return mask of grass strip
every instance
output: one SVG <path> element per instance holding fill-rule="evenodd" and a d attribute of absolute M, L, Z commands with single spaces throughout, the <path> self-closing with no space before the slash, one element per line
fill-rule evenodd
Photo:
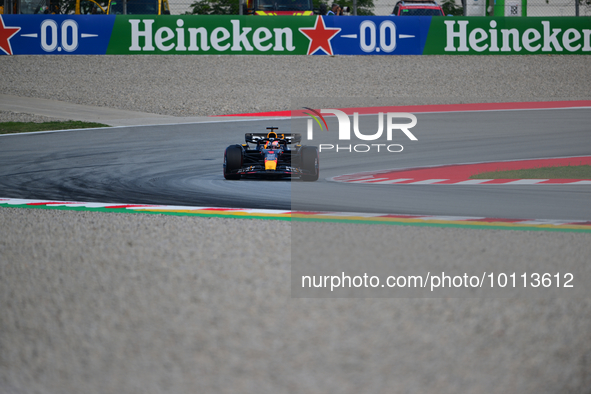
<path fill-rule="evenodd" d="M 0 134 L 6 134 L 21 133 L 41 131 L 63 130 L 70 129 L 98 128 L 103 127 L 111 127 L 104 124 L 90 122 L 76 121 L 52 121 L 50 122 L 43 122 L 39 123 L 29 122 L 0 122 Z"/>
<path fill-rule="evenodd" d="M 470 176 L 470 179 L 591 179 L 591 165 L 586 165 L 572 166 L 567 166 L 542 167 L 538 168 L 501 171 L 486 172 Z"/>

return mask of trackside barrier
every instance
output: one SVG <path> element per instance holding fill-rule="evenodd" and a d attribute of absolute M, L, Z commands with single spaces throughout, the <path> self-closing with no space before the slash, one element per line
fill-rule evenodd
<path fill-rule="evenodd" d="M 262 18 L 250 16 L 158 16 L 138 15 L 134 16 L 86 15 L 1 15 L 0 20 L 0 54 L 13 55 L 28 54 L 118 54 L 123 55 L 154 54 L 277 55 L 410 55 L 447 54 L 451 55 L 566 54 L 591 54 L 591 17 L 530 17 L 526 18 L 452 17 L 427 17 L 351 16 L 347 17 L 285 16 Z"/>

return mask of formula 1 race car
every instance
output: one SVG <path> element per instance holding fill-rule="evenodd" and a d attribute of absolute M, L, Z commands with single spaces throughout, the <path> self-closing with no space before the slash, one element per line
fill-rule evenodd
<path fill-rule="evenodd" d="M 242 177 L 255 177 L 276 179 L 288 177 L 300 179 L 304 181 L 316 181 L 319 177 L 319 163 L 318 148 L 311 146 L 300 146 L 301 134 L 276 133 L 277 127 L 267 127 L 268 133 L 245 133 L 245 144 L 228 146 L 224 152 L 223 173 L 226 180 L 238 180 Z"/>

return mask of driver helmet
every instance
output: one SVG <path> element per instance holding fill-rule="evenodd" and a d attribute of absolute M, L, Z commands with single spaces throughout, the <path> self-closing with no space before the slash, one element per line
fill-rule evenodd
<path fill-rule="evenodd" d="M 266 142 L 264 146 L 265 149 L 275 149 L 279 148 L 279 142 L 274 140 L 270 140 Z"/>

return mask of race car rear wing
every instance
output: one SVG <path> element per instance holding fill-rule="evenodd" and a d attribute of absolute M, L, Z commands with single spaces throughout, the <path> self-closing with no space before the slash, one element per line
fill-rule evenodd
<path fill-rule="evenodd" d="M 279 140 L 285 140 L 287 144 L 301 143 L 301 134 L 297 133 L 279 133 L 278 131 L 277 136 Z M 245 133 L 245 141 L 248 143 L 257 143 L 268 138 L 268 133 Z"/>

